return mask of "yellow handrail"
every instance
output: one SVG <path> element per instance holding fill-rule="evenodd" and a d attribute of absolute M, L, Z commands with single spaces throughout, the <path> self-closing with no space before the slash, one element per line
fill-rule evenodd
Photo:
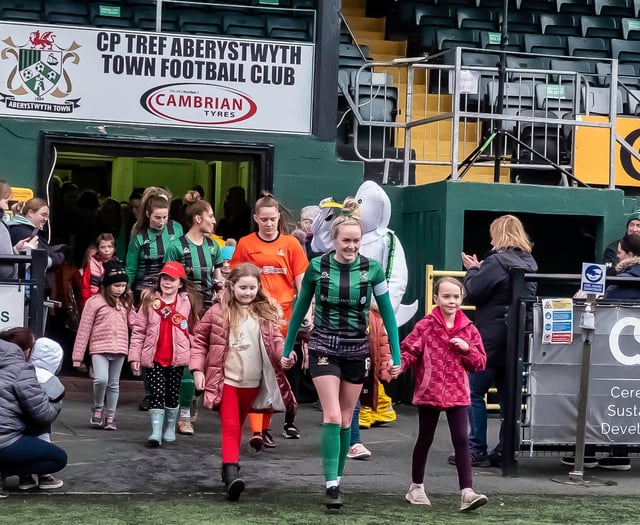
<path fill-rule="evenodd" d="M 446 270 L 435 270 L 433 265 L 426 265 L 425 306 L 425 314 L 430 314 L 434 307 L 433 298 L 433 290 L 434 278 L 439 277 L 446 276 L 458 278 L 466 276 L 466 271 Z M 475 307 L 471 305 L 463 305 L 462 310 L 475 310 Z"/>

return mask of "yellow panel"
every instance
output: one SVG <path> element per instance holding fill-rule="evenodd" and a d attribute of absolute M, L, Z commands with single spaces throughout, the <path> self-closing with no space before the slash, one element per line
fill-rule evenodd
<path fill-rule="evenodd" d="M 610 137 L 608 128 L 590 128 L 579 125 L 576 129 L 575 175 L 578 179 L 589 184 L 608 185 L 609 181 L 609 143 Z M 640 186 L 640 163 L 636 160 L 617 143 L 616 148 L 616 162 L 615 181 L 616 186 Z M 620 117 L 616 121 L 616 132 L 632 146 L 637 150 L 640 137 L 640 118 Z M 608 117 L 588 116 L 581 116 L 582 121 L 607 122 Z"/>

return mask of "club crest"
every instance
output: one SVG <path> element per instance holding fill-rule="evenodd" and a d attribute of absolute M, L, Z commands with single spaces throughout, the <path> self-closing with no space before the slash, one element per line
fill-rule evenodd
<path fill-rule="evenodd" d="M 81 59 L 76 51 L 81 47 L 74 40 L 67 49 L 56 43 L 56 36 L 54 32 L 37 29 L 29 34 L 28 41 L 21 45 L 16 44 L 11 36 L 1 41 L 5 46 L 0 49 L 0 60 L 15 60 L 15 65 L 8 76 L 6 86 L 11 94 L 0 93 L 1 101 L 9 108 L 30 111 L 43 111 L 59 113 L 71 113 L 78 105 L 78 99 L 68 99 L 73 89 L 71 78 L 66 68 L 70 65 L 77 65 Z M 48 97 L 52 100 L 67 99 L 62 104 L 46 102 Z"/>

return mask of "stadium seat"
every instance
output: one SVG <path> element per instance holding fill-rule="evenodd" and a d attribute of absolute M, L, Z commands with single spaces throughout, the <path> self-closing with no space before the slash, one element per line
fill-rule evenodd
<path fill-rule="evenodd" d="M 567 55 L 567 37 L 563 35 L 546 35 L 524 34 L 523 39 L 525 51 L 528 53 L 558 55 Z"/>
<path fill-rule="evenodd" d="M 536 109 L 556 111 L 559 115 L 568 112 L 574 112 L 574 97 L 575 91 L 571 85 L 557 84 L 536 84 L 535 90 Z M 577 107 L 579 111 L 581 106 L 578 103 Z"/>
<path fill-rule="evenodd" d="M 55 24 L 87 25 L 89 22 L 87 5 L 83 2 L 71 0 L 50 0 L 45 3 L 44 10 L 45 20 L 50 23 Z"/>
<path fill-rule="evenodd" d="M 547 12 L 554 12 L 556 9 L 555 0 L 516 0 L 516 6 L 517 10 L 524 9 L 528 11 Z"/>
<path fill-rule="evenodd" d="M 508 70 L 508 75 L 511 81 L 523 82 L 527 82 L 532 84 L 540 82 L 548 82 L 548 75 L 544 71 L 550 69 L 550 58 L 539 56 L 506 56 L 506 66 Z M 537 71 L 528 71 L 526 70 L 539 70 Z"/>
<path fill-rule="evenodd" d="M 501 33 L 493 33 L 482 31 L 480 34 L 480 48 L 486 49 L 499 50 L 500 48 Z M 519 52 L 523 51 L 523 34 L 509 31 L 507 44 L 505 48 L 506 51 Z"/>
<path fill-rule="evenodd" d="M 122 6 L 115 3 L 102 2 L 98 3 L 90 3 L 88 7 L 89 9 L 89 20 L 92 26 L 119 29 L 129 29 L 133 27 L 132 14 L 132 9 L 127 6 Z M 102 14 L 105 7 L 117 8 L 119 11 L 119 16 L 111 16 Z"/>
<path fill-rule="evenodd" d="M 410 56 L 420 55 L 425 52 L 433 52 L 437 50 L 436 37 L 436 32 L 438 29 L 451 28 L 455 28 L 456 19 L 452 16 L 440 17 L 422 16 L 421 23 L 416 29 L 410 40 L 408 52 Z"/>
<path fill-rule="evenodd" d="M 534 122 L 522 120 L 518 122 L 516 134 L 521 141 L 543 157 L 556 163 L 560 162 L 561 152 L 566 150 L 561 132 L 560 125 L 541 122 Z M 524 147 L 514 144 L 512 156 L 516 165 L 512 166 L 511 173 L 512 181 L 521 183 L 532 184 L 559 185 L 563 179 L 561 173 L 550 166 L 545 169 L 526 168 L 526 164 L 535 164 L 544 165 L 545 161 L 537 155 Z M 519 117 L 530 117 L 544 119 L 557 119 L 558 115 L 551 111 L 529 110 L 524 110 L 519 113 Z"/>
<path fill-rule="evenodd" d="M 620 23 L 618 18 L 605 16 L 582 16 L 580 21 L 582 37 L 620 38 L 622 36 Z"/>
<path fill-rule="evenodd" d="M 611 39 L 611 46 L 612 58 L 618 59 L 621 62 L 640 62 L 640 44 L 636 41 L 631 40 Z"/>
<path fill-rule="evenodd" d="M 580 35 L 580 31 L 579 24 L 580 16 L 572 14 L 542 13 L 540 16 L 540 27 L 542 34 L 549 35 L 557 35 L 576 36 Z"/>
<path fill-rule="evenodd" d="M 180 31 L 187 33 L 198 34 L 202 34 L 219 35 L 223 34 L 222 18 L 221 14 L 196 8 L 188 9 L 184 8 L 179 11 L 177 20 Z"/>
<path fill-rule="evenodd" d="M 370 57 L 368 47 L 364 45 L 357 46 L 352 44 L 347 44 L 339 43 L 339 68 L 360 68 Z"/>
<path fill-rule="evenodd" d="M 156 10 L 155 6 L 144 6 L 140 5 L 134 7 L 133 16 L 133 23 L 136 28 L 149 31 L 155 31 L 156 27 Z M 164 4 L 161 19 L 161 27 L 162 31 L 176 31 L 178 27 L 178 19 L 177 12 L 174 10 L 166 9 L 167 4 Z"/>
<path fill-rule="evenodd" d="M 266 37 L 266 24 L 264 16 L 254 15 L 246 15 L 231 13 L 225 13 L 223 16 L 223 31 L 226 35 L 242 37 L 242 36 L 259 38 Z"/>
<path fill-rule="evenodd" d="M 640 40 L 640 19 L 634 18 L 622 18 L 621 22 L 623 37 L 626 40 Z"/>
<path fill-rule="evenodd" d="M 593 0 L 556 0 L 556 6 L 557 12 L 564 13 L 570 13 L 590 15 L 594 13 L 594 5 Z"/>
<path fill-rule="evenodd" d="M 640 115 L 640 90 L 631 90 L 628 95 L 625 110 L 625 114 L 635 116 Z"/>
<path fill-rule="evenodd" d="M 482 29 L 486 31 L 496 31 L 497 26 L 491 10 L 473 7 L 458 7 L 455 12 L 457 23 L 457 27 L 460 29 Z"/>
<path fill-rule="evenodd" d="M 591 38 L 583 37 L 569 36 L 567 40 L 568 51 L 570 56 L 596 58 L 609 58 L 611 53 L 608 39 L 595 37 Z"/>
<path fill-rule="evenodd" d="M 311 29 L 312 23 L 312 18 L 302 17 L 267 16 L 266 21 L 267 38 L 301 41 L 312 41 L 312 33 Z"/>
<path fill-rule="evenodd" d="M 595 86 L 598 82 L 598 78 L 596 74 L 595 62 L 584 60 L 574 60 L 552 59 L 550 62 L 550 67 L 554 72 L 551 76 L 551 82 L 560 84 L 580 82 L 581 80 Z M 558 71 L 581 73 L 581 78 L 569 73 L 565 74 L 558 73 Z"/>
<path fill-rule="evenodd" d="M 480 47 L 479 36 L 480 31 L 472 29 L 454 29 L 445 28 L 436 30 L 436 47 L 439 52 L 457 47 Z"/>
<path fill-rule="evenodd" d="M 631 17 L 635 16 L 633 2 L 632 0 L 594 0 L 595 15 L 603 15 L 623 17 Z"/>
<path fill-rule="evenodd" d="M 640 77 L 637 72 L 634 64 L 630 63 L 620 63 L 618 66 L 618 82 L 622 83 L 628 88 L 633 88 L 640 89 Z M 598 86 L 609 86 L 610 82 L 611 68 L 611 64 L 608 62 L 598 62 L 596 65 L 596 70 L 598 77 Z"/>
<path fill-rule="evenodd" d="M 584 102 L 586 114 L 609 115 L 610 111 L 610 88 L 602 87 L 590 87 L 588 90 L 586 87 L 582 87 L 581 91 Z M 624 99 L 622 89 L 617 89 L 618 94 L 616 102 L 617 109 L 616 110 L 617 114 L 622 114 L 624 111 Z"/>
<path fill-rule="evenodd" d="M 37 22 L 42 20 L 42 14 L 40 0 L 17 0 L 14 2 L 2 2 L 6 5 L 0 7 L 0 20 L 30 22 Z"/>
<path fill-rule="evenodd" d="M 508 27 L 509 33 L 539 33 L 539 13 L 532 11 L 520 10 L 522 11 L 513 11 L 508 14 Z M 497 18 L 500 26 L 502 22 L 502 13 L 498 12 Z"/>

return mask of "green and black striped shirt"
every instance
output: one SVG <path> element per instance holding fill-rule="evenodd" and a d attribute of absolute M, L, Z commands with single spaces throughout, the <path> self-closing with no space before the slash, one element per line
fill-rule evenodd
<path fill-rule="evenodd" d="M 312 259 L 303 279 L 302 288 L 308 287 L 315 291 L 315 308 L 314 321 L 315 329 L 320 329 L 326 333 L 346 338 L 362 338 L 368 336 L 369 312 L 372 293 L 378 297 L 388 291 L 386 278 L 383 270 L 379 263 L 360 254 L 352 264 L 342 264 L 336 261 L 333 252 Z"/>

